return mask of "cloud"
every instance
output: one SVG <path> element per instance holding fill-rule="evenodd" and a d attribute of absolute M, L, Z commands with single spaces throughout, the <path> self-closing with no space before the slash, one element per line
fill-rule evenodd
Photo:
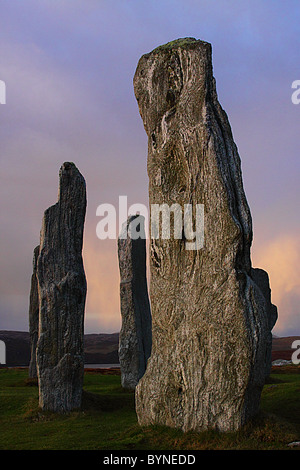
<path fill-rule="evenodd" d="M 293 234 L 285 234 L 275 238 L 269 243 L 266 241 L 257 247 L 253 255 L 253 266 L 262 268 L 268 272 L 272 294 L 272 301 L 278 308 L 278 320 L 273 330 L 274 334 L 282 335 L 285 334 L 299 334 L 300 328 L 300 316 L 299 312 L 300 298 L 300 255 L 299 238 Z"/>
<path fill-rule="evenodd" d="M 118 330 L 117 295 L 113 288 L 117 283 L 117 272 L 112 272 L 112 287 L 108 288 L 107 278 L 101 268 L 103 258 L 97 261 L 98 247 L 94 246 L 96 240 L 96 207 L 103 202 L 116 202 L 119 194 L 128 194 L 130 199 L 135 202 L 146 195 L 146 160 L 138 158 L 139 145 L 131 138 L 130 120 L 125 120 L 122 127 L 118 121 L 118 113 L 109 113 L 107 96 L 101 98 L 101 77 L 94 76 L 93 80 L 97 82 L 97 91 L 78 76 L 76 66 L 69 68 L 54 60 L 42 49 L 31 43 L 23 44 L 6 44 L 1 58 L 3 62 L 2 72 L 8 85 L 9 98 L 5 107 L 1 108 L 4 124 L 1 128 L 0 220 L 1 224 L 1 248 L 3 255 L 1 260 L 0 287 L 2 302 L 0 306 L 0 328 L 18 329 L 27 325 L 28 302 L 23 302 L 29 295 L 33 248 L 38 244 L 43 212 L 57 200 L 59 168 L 64 161 L 74 161 L 87 181 L 88 203 L 85 232 L 89 238 L 94 240 L 90 245 L 95 255 L 91 264 L 87 253 L 87 268 L 92 292 L 88 299 L 88 313 L 87 328 L 91 324 L 93 316 L 97 316 L 98 328 Z M 90 276 L 89 271 L 94 272 L 93 264 L 98 262 L 99 268 L 97 276 Z M 111 302 L 107 301 L 109 291 L 111 295 Z M 119 109 L 126 108 L 126 101 Z M 113 314 L 116 319 L 109 320 Z"/>
<path fill-rule="evenodd" d="M 36 1 L 19 2 L 12 0 L 2 4 L 1 11 L 3 22 L 0 32 L 1 50 L 1 80 L 5 80 L 7 91 L 7 105 L 1 106 L 0 243 L 1 254 L 0 295 L 0 321 L 11 329 L 23 328 L 27 311 L 33 248 L 37 245 L 43 211 L 57 200 L 58 170 L 64 161 L 74 161 L 87 181 L 88 203 L 85 231 L 85 259 L 88 288 L 86 328 L 116 330 L 120 319 L 116 246 L 96 239 L 96 207 L 103 202 L 117 205 L 119 195 L 128 195 L 128 204 L 148 202 L 147 141 L 133 91 L 132 80 L 139 57 L 161 44 L 179 37 L 192 36 L 212 42 L 214 68 L 220 100 L 229 117 L 241 157 L 245 187 L 254 221 L 254 254 L 259 251 L 262 261 L 271 264 L 274 248 L 266 260 L 261 257 L 275 235 L 282 238 L 286 232 L 294 239 L 299 227 L 296 219 L 299 190 L 298 127 L 300 106 L 291 105 L 291 82 L 297 78 L 300 37 L 298 33 L 299 2 L 291 0 L 289 9 L 279 0 L 269 4 L 256 0 L 237 2 L 233 0 L 203 1 L 189 0 L 166 0 L 162 2 L 86 0 Z M 295 311 L 298 287 L 287 290 L 276 282 L 277 271 L 274 267 L 274 295 L 284 292 L 280 298 L 282 315 Z M 291 314 L 285 325 L 293 324 Z"/>
<path fill-rule="evenodd" d="M 2 294 L 0 300 L 0 309 L 1 315 L 0 330 L 11 330 L 28 331 L 29 327 L 28 321 L 29 299 L 27 295 L 23 293 L 19 294 L 15 292 L 12 294 Z"/>
<path fill-rule="evenodd" d="M 91 236 L 85 239 L 83 252 L 84 264 L 87 280 L 87 296 L 86 303 L 85 328 L 87 332 L 115 332 L 120 330 L 120 320 L 119 281 L 119 273 L 117 253 L 117 240 L 96 240 Z"/>

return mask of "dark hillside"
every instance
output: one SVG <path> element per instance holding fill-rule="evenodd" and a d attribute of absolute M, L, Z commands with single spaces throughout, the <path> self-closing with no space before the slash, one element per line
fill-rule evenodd
<path fill-rule="evenodd" d="M 118 347 L 119 333 L 111 334 L 86 334 L 84 338 L 85 344 L 85 364 L 115 364 L 119 363 L 118 354 Z M 0 330 L 0 340 L 4 341 L 6 345 L 6 366 L 28 366 L 30 359 L 30 341 L 28 332 L 10 331 Z M 300 340 L 300 336 L 281 337 L 273 337 L 272 354 L 272 360 L 280 359 L 291 360 L 291 356 L 294 351 L 291 347 L 293 341 Z"/>

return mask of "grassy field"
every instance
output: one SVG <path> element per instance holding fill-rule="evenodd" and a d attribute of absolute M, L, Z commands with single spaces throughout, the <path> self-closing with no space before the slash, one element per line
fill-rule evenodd
<path fill-rule="evenodd" d="M 157 426 L 142 428 L 138 427 L 134 406 L 134 393 L 125 392 L 120 386 L 120 375 L 106 375 L 90 372 L 85 373 L 83 405 L 81 410 L 64 415 L 42 412 L 38 407 L 38 389 L 36 383 L 28 378 L 28 371 L 23 369 L 0 369 L 0 449 L 27 450 L 49 449 L 62 450 L 91 450 L 95 449 L 110 450 L 229 450 L 245 449 L 258 450 L 289 449 L 288 443 L 300 440 L 300 366 L 275 368 L 263 390 L 261 405 L 261 411 L 256 420 L 237 433 L 220 433 L 211 431 L 199 433 L 190 432 L 186 433 L 176 430 Z"/>

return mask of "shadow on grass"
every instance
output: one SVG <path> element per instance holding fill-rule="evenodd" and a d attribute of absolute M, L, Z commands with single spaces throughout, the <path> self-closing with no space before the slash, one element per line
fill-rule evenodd
<path fill-rule="evenodd" d="M 287 444 L 295 440 L 296 436 L 295 431 L 291 425 L 275 416 L 261 412 L 238 432 L 221 432 L 217 430 L 208 430 L 200 432 L 196 432 L 192 431 L 184 432 L 178 429 L 155 425 L 142 427 L 135 425 L 119 436 L 125 448 L 163 450 L 249 450 L 287 449 Z"/>
<path fill-rule="evenodd" d="M 120 393 L 112 395 L 104 395 L 90 392 L 83 390 L 81 411 L 98 411 L 109 412 L 118 410 L 126 408 L 134 410 L 135 408 L 135 398 L 134 393 L 122 393 L 122 389 Z"/>
<path fill-rule="evenodd" d="M 100 413 L 108 413 L 118 411 L 135 411 L 135 398 L 133 393 L 130 394 L 126 393 L 121 393 L 113 395 L 104 395 L 90 392 L 83 390 L 82 399 L 82 404 L 80 409 L 75 409 L 71 411 L 59 413 L 43 410 L 39 407 L 38 398 L 36 397 L 30 397 L 24 408 L 23 418 L 27 421 L 33 422 L 50 421 L 59 421 L 86 415 L 87 414 L 96 416 Z"/>

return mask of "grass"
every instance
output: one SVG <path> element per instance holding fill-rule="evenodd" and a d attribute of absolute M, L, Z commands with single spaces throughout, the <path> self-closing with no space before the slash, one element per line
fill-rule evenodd
<path fill-rule="evenodd" d="M 184 433 L 178 430 L 160 426 L 154 426 L 142 428 L 138 426 L 134 406 L 134 393 L 122 390 L 119 375 L 104 375 L 100 373 L 85 372 L 83 405 L 81 410 L 62 415 L 41 411 L 38 406 L 38 390 L 36 382 L 28 379 L 28 371 L 24 369 L 0 369 L 0 449 L 23 450 L 53 449 L 58 450 L 190 450 L 234 450 L 243 449 L 260 450 L 289 449 L 288 443 L 300 440 L 300 402 L 299 398 L 300 386 L 300 367 L 280 367 L 273 371 L 263 390 L 260 413 L 253 422 L 245 426 L 241 431 L 234 433 L 221 433 L 210 431 L 198 433 L 192 432 Z"/>

